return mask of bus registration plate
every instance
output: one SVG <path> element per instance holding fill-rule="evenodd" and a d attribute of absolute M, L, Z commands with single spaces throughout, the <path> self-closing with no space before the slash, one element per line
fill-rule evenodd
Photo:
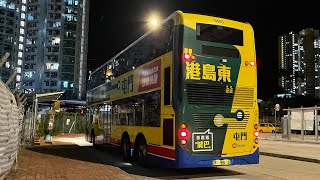
<path fill-rule="evenodd" d="M 226 165 L 224 166 L 228 165 L 232 164 L 231 163 L 229 159 L 224 159 L 226 160 L 213 160 L 213 164 L 212 162 L 213 166 L 221 166 Z"/>

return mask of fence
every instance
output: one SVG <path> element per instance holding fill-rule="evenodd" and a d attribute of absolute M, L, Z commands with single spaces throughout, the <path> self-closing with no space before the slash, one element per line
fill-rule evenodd
<path fill-rule="evenodd" d="M 62 111 L 64 112 L 56 112 L 54 115 L 53 127 L 50 133 L 50 135 L 56 135 L 66 133 L 85 133 L 86 122 L 86 118 L 85 114 L 81 114 L 72 112 L 68 112 Z M 44 135 L 49 128 L 49 123 L 50 117 L 49 113 L 45 114 L 42 114 L 40 120 L 37 125 L 37 133 L 41 135 Z"/>
<path fill-rule="evenodd" d="M 32 111 L 30 106 L 26 111 L 25 114 L 24 118 L 22 120 L 22 127 L 20 140 L 21 142 L 22 143 L 26 145 L 32 145 L 34 143 L 33 134 L 34 125 L 32 124 L 34 123 L 33 118 L 34 113 Z"/>
<path fill-rule="evenodd" d="M 14 162 L 17 156 L 19 148 L 19 144 L 21 136 L 22 136 L 21 132 L 21 128 L 23 121 L 23 110 L 22 106 L 18 106 L 14 95 L 11 93 L 6 84 L 4 84 L 0 79 L 0 177 L 1 177 L 8 173 Z"/>
<path fill-rule="evenodd" d="M 319 113 L 320 107 L 314 106 L 316 107 L 310 107 L 292 108 L 284 109 L 282 110 L 287 111 L 287 115 L 285 115 L 282 119 L 282 136 L 278 136 L 278 140 L 279 139 L 290 141 L 296 141 L 315 142 L 319 142 L 319 134 L 320 126 L 319 122 L 320 116 L 318 115 Z"/>

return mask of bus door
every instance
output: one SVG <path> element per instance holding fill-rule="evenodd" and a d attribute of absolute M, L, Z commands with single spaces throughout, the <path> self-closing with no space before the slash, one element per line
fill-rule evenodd
<path fill-rule="evenodd" d="M 172 68 L 169 64 L 169 66 L 165 67 L 164 65 L 162 82 L 163 86 L 163 90 L 161 94 L 162 102 L 161 100 L 162 110 L 161 112 L 162 116 L 162 136 L 163 134 L 162 140 L 162 144 L 168 146 L 173 146 L 174 148 L 174 140 L 175 118 L 174 111 L 172 107 Z"/>
<path fill-rule="evenodd" d="M 93 115 L 93 120 L 92 127 L 94 131 L 95 139 L 95 144 L 102 144 L 103 142 L 104 137 L 103 128 L 103 112 L 98 109 L 101 107 L 98 107 L 95 111 Z"/>

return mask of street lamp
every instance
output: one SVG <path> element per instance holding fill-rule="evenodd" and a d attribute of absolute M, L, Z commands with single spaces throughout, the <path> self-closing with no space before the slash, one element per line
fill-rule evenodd
<path fill-rule="evenodd" d="M 158 23 L 158 21 L 156 19 L 152 19 L 151 22 L 152 26 L 156 26 Z"/>
<path fill-rule="evenodd" d="M 157 14 L 159 13 L 153 12 L 151 12 L 147 17 L 137 20 L 138 21 L 146 23 L 146 24 L 148 27 L 148 29 L 153 29 L 157 27 L 158 27 L 158 26 L 161 21 L 161 17 Z"/>
<path fill-rule="evenodd" d="M 147 21 L 149 26 L 149 28 L 153 29 L 154 28 L 158 27 L 159 23 L 159 18 L 155 16 L 152 17 Z"/>

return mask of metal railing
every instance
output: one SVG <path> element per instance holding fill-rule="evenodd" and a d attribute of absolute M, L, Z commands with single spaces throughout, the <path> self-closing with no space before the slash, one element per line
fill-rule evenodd
<path fill-rule="evenodd" d="M 314 106 L 315 107 L 310 107 L 292 108 L 284 109 L 282 110 L 287 111 L 287 115 L 285 115 L 282 119 L 282 138 L 283 140 L 294 141 L 299 141 L 318 142 L 319 140 L 319 132 L 320 128 L 318 110 L 320 110 L 320 107 Z"/>

